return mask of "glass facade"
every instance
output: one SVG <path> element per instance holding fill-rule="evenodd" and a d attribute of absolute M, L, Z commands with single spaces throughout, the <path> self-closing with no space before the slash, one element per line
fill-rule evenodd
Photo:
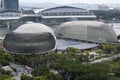
<path fill-rule="evenodd" d="M 11 10 L 18 11 L 19 9 L 19 1 L 17 0 L 2 0 L 3 8 L 5 10 Z"/>
<path fill-rule="evenodd" d="M 26 54 L 31 53 L 41 53 L 49 51 L 55 48 L 55 44 L 56 45 L 54 36 L 50 33 L 48 32 L 46 32 L 39 34 L 40 33 L 36 34 L 20 34 L 12 32 L 13 33 L 8 34 L 6 37 L 4 41 L 4 45 L 5 49 L 9 51 L 10 52 L 18 54 L 21 53 L 25 53 L 23 54 L 28 53 Z"/>
<path fill-rule="evenodd" d="M 51 28 L 50 28 L 47 26 L 43 24 L 30 22 L 28 22 L 24 24 L 19 27 L 12 32 L 8 33 L 5 38 L 3 42 L 4 47 L 8 52 L 16 54 L 30 54 L 34 53 L 37 54 L 44 53 L 48 52 L 52 50 L 56 47 L 56 39 L 54 33 Z"/>
<path fill-rule="evenodd" d="M 93 13 L 91 12 L 53 12 L 47 13 L 49 12 L 43 12 L 42 15 L 45 16 L 76 16 L 89 15 L 93 15 Z"/>
<path fill-rule="evenodd" d="M 93 18 L 97 18 L 96 17 L 93 13 L 93 12 L 90 11 L 85 9 L 75 7 L 65 6 L 60 6 L 58 7 L 50 8 L 43 10 L 38 14 L 42 14 L 40 15 L 48 17 L 50 16 L 52 17 L 55 16 L 66 16 L 66 17 L 70 16 L 74 16 L 79 17 L 77 16 L 81 17 L 79 16 L 85 16 L 89 17 L 93 16 Z"/>
<path fill-rule="evenodd" d="M 68 22 L 61 25 L 60 25 L 56 31 L 56 35 L 59 37 L 69 38 L 81 40 L 96 42 L 104 43 L 108 42 L 112 43 L 110 42 L 118 42 L 117 37 L 115 33 L 112 28 L 112 27 L 109 26 L 101 22 L 93 21 L 76 21 L 72 22 Z"/>

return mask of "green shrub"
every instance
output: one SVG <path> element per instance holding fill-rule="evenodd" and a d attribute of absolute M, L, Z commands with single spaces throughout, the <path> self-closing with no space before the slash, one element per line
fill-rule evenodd
<path fill-rule="evenodd" d="M 21 80 L 33 80 L 35 79 L 29 76 L 23 75 L 21 76 Z"/>

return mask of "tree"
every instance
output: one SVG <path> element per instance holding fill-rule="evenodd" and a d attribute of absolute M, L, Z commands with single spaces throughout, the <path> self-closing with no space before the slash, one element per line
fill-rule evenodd
<path fill-rule="evenodd" d="M 84 64 L 79 62 L 71 61 L 67 61 L 61 62 L 63 61 L 56 61 L 58 62 L 53 62 L 55 63 L 51 64 L 51 68 L 58 71 L 58 72 L 63 78 L 71 80 L 106 80 L 109 76 L 108 77 L 109 70 L 109 66 L 108 66 L 105 64 L 96 64 L 84 63 Z"/>
<path fill-rule="evenodd" d="M 11 61 L 13 61 L 13 57 L 8 53 L 4 51 L 0 51 L 0 61 L 1 65 L 5 66 L 10 64 Z"/>
<path fill-rule="evenodd" d="M 39 76 L 34 79 L 35 80 L 49 80 L 51 79 L 47 79 L 47 76 Z"/>
<path fill-rule="evenodd" d="M 47 80 L 63 80 L 62 76 L 58 75 L 60 74 L 49 73 L 47 76 Z"/>
<path fill-rule="evenodd" d="M 117 16 L 120 16 L 120 10 L 114 10 L 116 9 L 112 10 L 107 10 L 109 11 L 103 10 L 93 10 L 94 13 L 97 17 L 97 19 L 100 19 L 101 16 L 103 20 L 107 20 L 108 21 L 113 19 L 114 18 L 118 20 L 120 19 L 120 17 Z"/>
<path fill-rule="evenodd" d="M 120 35 L 119 36 L 118 34 L 117 39 L 120 40 Z"/>
<path fill-rule="evenodd" d="M 117 45 L 107 44 L 102 44 L 100 45 L 101 49 L 105 52 L 103 53 L 110 54 L 115 50 L 115 46 Z"/>
<path fill-rule="evenodd" d="M 50 71 L 49 70 L 47 67 L 41 67 L 43 68 L 39 68 L 32 71 L 33 76 L 43 76 L 49 74 Z"/>
<path fill-rule="evenodd" d="M 14 80 L 11 76 L 5 75 L 0 75 L 0 80 Z"/>
<path fill-rule="evenodd" d="M 33 80 L 35 79 L 29 76 L 23 75 L 22 75 L 20 80 Z"/>

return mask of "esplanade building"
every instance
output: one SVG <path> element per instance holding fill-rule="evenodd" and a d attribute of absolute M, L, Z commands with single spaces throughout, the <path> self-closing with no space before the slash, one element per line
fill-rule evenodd
<path fill-rule="evenodd" d="M 3 43 L 5 50 L 6 50 L 11 53 L 18 54 L 29 54 L 27 55 L 35 53 L 37 54 L 46 53 L 55 49 L 56 45 L 56 39 L 54 33 L 51 28 L 50 28 L 47 26 L 40 23 L 26 22 L 28 23 L 26 23 L 22 25 L 12 32 L 8 33 L 5 38 L 3 42 Z"/>
<path fill-rule="evenodd" d="M 118 42 L 117 36 L 116 35 L 112 27 L 102 22 L 96 21 L 70 21 L 72 22 L 67 22 L 62 24 L 57 28 L 56 32 L 56 36 L 61 38 L 65 38 L 78 40 L 90 42 L 103 43 L 114 43 Z"/>

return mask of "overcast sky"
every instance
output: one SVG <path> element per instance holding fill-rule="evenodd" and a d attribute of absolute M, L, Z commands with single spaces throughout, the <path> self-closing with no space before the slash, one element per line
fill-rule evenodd
<path fill-rule="evenodd" d="M 76 3 L 82 3 L 93 4 L 97 4 L 95 3 L 99 4 L 103 4 L 104 2 L 104 4 L 115 3 L 120 3 L 120 0 L 18 0 L 21 2 L 29 2 L 27 3 L 31 2 L 36 3 L 47 2 L 51 2 L 63 4 Z"/>

